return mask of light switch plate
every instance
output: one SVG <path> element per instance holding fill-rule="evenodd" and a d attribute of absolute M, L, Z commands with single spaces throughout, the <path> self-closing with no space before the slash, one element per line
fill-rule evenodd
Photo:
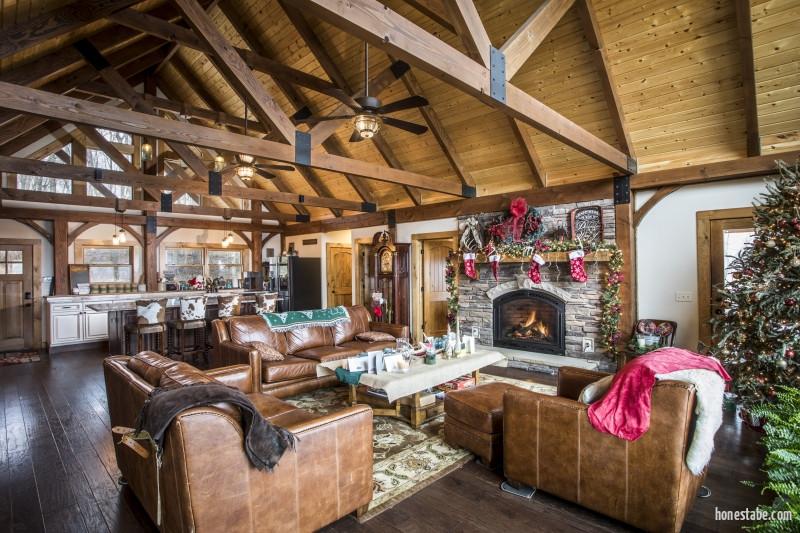
<path fill-rule="evenodd" d="M 474 326 L 471 329 L 471 336 L 478 340 L 479 337 L 479 328 Z"/>
<path fill-rule="evenodd" d="M 675 302 L 690 302 L 694 301 L 694 294 L 690 291 L 677 291 L 675 294 Z"/>
<path fill-rule="evenodd" d="M 583 338 L 582 341 L 582 348 L 584 353 L 587 353 L 594 352 L 594 340 L 590 338 Z"/>

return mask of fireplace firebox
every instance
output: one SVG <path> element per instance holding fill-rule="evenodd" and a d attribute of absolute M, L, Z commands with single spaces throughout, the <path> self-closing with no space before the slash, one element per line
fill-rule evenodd
<path fill-rule="evenodd" d="M 536 352 L 561 355 L 565 355 L 565 302 L 556 296 L 545 291 L 532 289 L 523 289 L 501 295 L 493 301 L 493 346 L 518 349 Z"/>

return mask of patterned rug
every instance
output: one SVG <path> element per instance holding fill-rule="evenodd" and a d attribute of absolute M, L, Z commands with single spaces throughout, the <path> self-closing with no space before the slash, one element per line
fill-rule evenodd
<path fill-rule="evenodd" d="M 405 422 L 395 418 L 378 416 L 374 418 L 373 445 L 373 498 L 366 513 L 359 520 L 363 522 L 390 508 L 445 475 L 462 466 L 475 457 L 469 452 L 460 448 L 453 448 L 443 441 L 443 416 L 439 416 L 415 429 Z M 339 410 L 347 406 L 347 390 L 344 386 L 314 391 L 285 399 L 298 407 L 323 414 Z M 555 394 L 555 387 L 485 374 L 481 374 L 481 383 L 500 381 L 511 383 L 540 393 Z"/>
<path fill-rule="evenodd" d="M 36 362 L 41 361 L 38 352 L 34 351 L 28 352 L 14 352 L 0 353 L 0 367 L 26 363 Z"/>

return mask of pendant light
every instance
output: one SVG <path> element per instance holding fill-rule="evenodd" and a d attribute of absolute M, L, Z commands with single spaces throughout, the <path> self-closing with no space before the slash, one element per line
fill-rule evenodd
<path fill-rule="evenodd" d="M 225 223 L 223 227 L 223 231 L 228 234 L 222 239 L 221 244 L 222 248 L 226 248 L 232 243 L 234 239 L 231 231 L 230 230 L 229 224 L 231 217 L 227 209 L 225 209 L 223 217 Z"/>
<path fill-rule="evenodd" d="M 112 237 L 112 244 L 116 246 L 122 243 L 127 243 L 127 238 L 124 228 L 124 209 L 121 209 L 119 199 L 116 198 L 114 220 L 114 233 Z M 119 216 L 119 224 L 117 218 L 118 214 Z"/>
<path fill-rule="evenodd" d="M 153 146 L 148 142 L 143 142 L 141 145 L 141 160 L 146 162 L 152 160 L 153 156 Z"/>

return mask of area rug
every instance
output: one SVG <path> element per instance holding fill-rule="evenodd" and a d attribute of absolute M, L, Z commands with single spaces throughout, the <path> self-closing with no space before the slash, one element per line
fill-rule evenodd
<path fill-rule="evenodd" d="M 366 513 L 359 518 L 362 523 L 388 509 L 473 459 L 473 455 L 464 449 L 451 447 L 443 441 L 443 416 L 439 416 L 415 429 L 406 422 L 395 418 L 378 416 L 373 418 L 373 498 Z M 347 406 L 347 390 L 344 386 L 314 391 L 285 399 L 298 407 L 323 414 L 339 410 Z M 555 387 L 481 373 L 481 383 L 496 381 L 511 383 L 527 389 L 546 394 L 555 394 Z"/>
<path fill-rule="evenodd" d="M 0 353 L 0 367 L 26 363 L 37 362 L 41 360 L 37 351 L 30 351 L 28 352 L 14 352 Z"/>

